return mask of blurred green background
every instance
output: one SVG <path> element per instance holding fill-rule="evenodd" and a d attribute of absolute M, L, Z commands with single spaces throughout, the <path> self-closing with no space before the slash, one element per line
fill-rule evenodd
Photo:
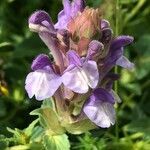
<path fill-rule="evenodd" d="M 124 70 L 119 70 L 121 75 L 121 79 L 118 84 L 118 93 L 122 100 L 117 109 L 117 125 L 107 129 L 101 129 L 78 136 L 68 135 L 71 142 L 71 149 L 84 150 L 150 150 L 150 74 L 150 0 L 119 0 L 119 9 L 117 14 L 116 9 L 116 0 L 86 0 L 89 6 L 101 8 L 104 18 L 109 20 L 115 32 L 115 18 L 118 17 L 119 21 L 119 34 L 124 34 L 133 36 L 135 38 L 134 43 L 126 48 L 125 53 L 128 58 L 135 63 L 135 70 L 131 72 Z M 49 13 L 55 23 L 56 22 L 58 13 L 62 8 L 61 0 L 0 0 L 0 150 L 12 144 L 11 141 L 4 141 L 5 137 L 12 137 L 11 133 L 7 131 L 6 127 L 24 129 L 37 117 L 30 116 L 29 114 L 32 110 L 41 106 L 41 102 L 34 100 L 29 100 L 24 89 L 24 84 L 25 78 L 30 69 L 30 64 L 35 56 L 41 53 L 49 53 L 48 48 L 44 45 L 36 34 L 30 32 L 28 28 L 28 18 L 32 12 L 39 9 L 43 9 Z M 17 140 L 15 144 L 21 144 Z"/>

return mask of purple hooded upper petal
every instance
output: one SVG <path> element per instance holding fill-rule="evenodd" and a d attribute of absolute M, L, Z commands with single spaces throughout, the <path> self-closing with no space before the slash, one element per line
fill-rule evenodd
<path fill-rule="evenodd" d="M 85 1 L 83 0 L 74 0 L 72 3 L 68 0 L 63 0 L 64 9 L 58 14 L 58 21 L 55 25 L 55 28 L 58 29 L 67 29 L 67 26 L 70 21 L 79 13 L 77 12 L 82 12 L 84 10 L 85 6 Z"/>
<path fill-rule="evenodd" d="M 44 54 L 41 54 L 39 55 L 34 59 L 32 63 L 31 68 L 33 71 L 41 69 L 44 69 L 44 67 L 49 66 L 51 66 L 52 65 L 50 60 L 48 56 Z"/>
<path fill-rule="evenodd" d="M 111 42 L 113 43 L 111 43 L 109 52 L 108 57 L 110 58 L 105 58 L 111 61 L 108 63 L 116 64 L 116 62 L 121 56 L 122 58 L 123 52 L 123 50 L 124 46 L 128 45 L 133 42 L 133 37 L 129 36 L 120 36 L 118 37 Z"/>
<path fill-rule="evenodd" d="M 112 41 L 110 49 L 110 50 L 114 51 L 112 50 L 116 50 L 127 45 L 131 44 L 133 42 L 134 38 L 130 36 L 118 36 L 117 38 Z"/>
<path fill-rule="evenodd" d="M 39 11 L 34 12 L 29 18 L 28 22 L 29 26 L 30 29 L 36 32 L 38 32 L 43 28 L 41 27 L 46 27 L 48 29 L 52 31 L 55 31 L 53 23 L 48 13 L 42 10 L 37 10 Z"/>
<path fill-rule="evenodd" d="M 115 65 L 119 65 L 126 68 L 132 68 L 133 66 L 133 64 L 128 61 L 128 60 L 123 57 L 123 53 L 124 47 L 125 46 L 133 42 L 133 37 L 129 36 L 120 36 L 118 37 L 112 41 L 110 46 L 108 54 L 103 61 L 103 66 L 101 71 L 103 72 L 103 76 L 107 74 Z"/>
<path fill-rule="evenodd" d="M 107 128 L 111 126 L 111 124 L 114 125 L 115 121 L 115 112 L 113 107 L 114 99 L 112 95 L 104 89 L 100 88 L 98 89 L 96 89 L 90 97 L 85 103 L 83 109 L 84 112 L 90 120 L 98 126 L 103 128 Z"/>

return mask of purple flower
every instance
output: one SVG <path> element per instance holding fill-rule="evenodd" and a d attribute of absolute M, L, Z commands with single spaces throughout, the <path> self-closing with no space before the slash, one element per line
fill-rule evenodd
<path fill-rule="evenodd" d="M 57 37 L 57 32 L 54 26 L 50 17 L 45 11 L 40 10 L 35 12 L 30 16 L 28 21 L 30 30 L 31 30 L 38 33 L 43 42 L 44 42 L 51 52 L 54 58 L 56 65 L 58 65 L 61 71 L 63 70 L 64 66 L 63 60 L 63 56 L 62 55 L 60 50 L 59 52 L 59 39 Z"/>
<path fill-rule="evenodd" d="M 83 0 L 73 0 L 73 2 L 71 2 L 68 0 L 63 0 L 64 9 L 58 14 L 58 21 L 55 25 L 55 28 L 58 29 L 67 29 L 67 26 L 70 21 L 75 17 L 76 17 L 78 13 L 83 11 L 85 7 L 85 1 Z"/>
<path fill-rule="evenodd" d="M 119 79 L 118 74 L 111 73 L 111 69 L 117 65 L 131 70 L 135 66 L 123 54 L 125 46 L 133 42 L 133 38 L 129 36 L 123 36 L 113 37 L 113 32 L 108 21 L 104 19 L 101 19 L 98 9 L 85 7 L 85 0 L 63 0 L 63 10 L 58 15 L 58 22 L 54 25 L 50 16 L 44 11 L 40 10 L 33 13 L 28 20 L 30 30 L 36 32 L 49 49 L 53 57 L 53 61 L 52 63 L 47 55 L 41 54 L 34 60 L 31 66 L 32 71 L 27 75 L 25 83 L 25 88 L 30 98 L 34 96 L 38 100 L 43 100 L 51 97 L 52 96 L 57 109 L 55 110 L 59 117 L 64 120 L 61 125 L 68 131 L 76 130 L 84 128 L 84 120 L 90 125 L 86 130 L 93 129 L 95 125 L 106 129 L 115 123 L 115 115 L 114 104 L 121 101 L 118 95 L 113 90 L 113 85 L 114 81 Z M 73 133 L 80 133 L 83 131 L 73 131 Z"/>
<path fill-rule="evenodd" d="M 75 51 L 71 50 L 68 53 L 68 57 L 70 65 L 68 67 L 65 71 L 62 77 L 63 82 L 66 87 L 77 93 L 87 93 L 89 89 L 90 86 L 92 89 L 96 87 L 98 83 L 99 79 L 99 74 L 96 62 L 95 61 L 84 58 L 80 58 L 78 54 Z"/>
<path fill-rule="evenodd" d="M 124 47 L 127 45 L 128 45 L 133 42 L 133 37 L 129 36 L 120 36 L 118 37 L 111 42 L 107 56 L 106 56 L 103 61 L 101 62 L 103 66 L 101 68 L 101 73 L 102 71 L 104 76 L 105 75 L 116 65 L 120 65 L 119 66 L 129 69 L 133 69 L 134 68 L 134 64 L 129 61 L 125 56 L 123 56 Z"/>
<path fill-rule="evenodd" d="M 90 120 L 98 126 L 103 128 L 107 128 L 111 126 L 112 125 L 114 125 L 115 121 L 115 111 L 113 106 L 115 102 L 114 97 L 106 90 L 101 88 L 97 88 L 99 89 L 94 90 L 92 94 L 88 100 L 85 103 L 83 107 L 83 110 L 84 112 Z"/>
<path fill-rule="evenodd" d="M 40 54 L 33 62 L 31 67 L 33 71 L 34 72 L 31 72 L 27 75 L 25 83 L 25 88 L 29 96 L 29 98 L 32 98 L 35 94 L 35 98 L 38 100 L 43 100 L 48 98 L 52 96 L 61 84 L 61 77 L 58 75 L 54 73 L 51 63 L 48 57 L 49 56 L 43 55 L 45 54 Z"/>

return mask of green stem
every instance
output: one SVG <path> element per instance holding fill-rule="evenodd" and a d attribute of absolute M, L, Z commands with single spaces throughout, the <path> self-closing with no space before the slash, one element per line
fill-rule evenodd
<path fill-rule="evenodd" d="M 115 22 L 115 36 L 118 36 L 119 34 L 119 20 L 120 16 L 119 15 L 120 11 L 119 13 L 120 8 L 119 4 L 119 0 L 116 0 L 116 4 L 115 7 L 116 11 L 116 15 L 115 19 L 116 17 Z M 116 141 L 120 140 L 119 139 L 119 132 L 118 123 L 117 108 L 117 104 L 116 106 L 116 122 L 115 127 Z M 118 91 L 118 84 L 116 80 L 115 82 L 114 89 L 117 94 Z M 118 72 L 118 68 L 116 65 L 114 72 L 117 74 Z"/>
<path fill-rule="evenodd" d="M 137 13 L 138 11 L 139 13 L 139 11 L 144 4 L 145 4 L 146 0 L 139 0 L 137 4 L 127 16 L 125 19 L 125 22 L 123 23 L 127 24 Z"/>
<path fill-rule="evenodd" d="M 115 35 L 118 36 L 119 34 L 119 20 L 120 16 L 119 15 L 120 11 L 119 13 L 120 8 L 119 4 L 119 0 L 116 0 L 116 5 L 115 10 L 116 8 L 115 12 L 116 11 L 115 24 Z"/>

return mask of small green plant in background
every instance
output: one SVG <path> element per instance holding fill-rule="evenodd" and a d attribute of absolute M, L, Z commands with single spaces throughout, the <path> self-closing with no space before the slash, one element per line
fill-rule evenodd
<path fill-rule="evenodd" d="M 149 25 L 150 25 L 148 17 L 150 13 L 148 0 L 138 0 L 130 1 L 118 0 L 119 4 L 119 12 L 117 13 L 118 21 L 118 34 L 124 34 L 131 35 L 135 38 L 134 42 L 131 46 L 127 47 L 126 54 L 127 57 L 134 61 L 135 65 L 135 70 L 132 72 L 118 69 L 118 71 L 121 75 L 120 80 L 117 84 L 118 88 L 118 93 L 122 100 L 122 103 L 118 104 L 117 111 L 117 131 L 115 126 L 108 129 L 98 129 L 76 136 L 69 134 L 54 138 L 50 136 L 49 128 L 52 123 L 47 117 L 52 114 L 51 111 L 51 104 L 48 100 L 44 101 L 40 109 L 41 102 L 30 100 L 29 101 L 24 89 L 25 76 L 30 69 L 30 64 L 33 58 L 40 53 L 47 53 L 47 49 L 36 35 L 29 32 L 27 20 L 31 13 L 35 10 L 40 9 L 44 9 L 50 13 L 53 20 L 56 20 L 56 15 L 62 6 L 61 5 L 61 1 L 29 1 L 22 2 L 18 0 L 8 1 L 2 0 L 0 4 L 0 74 L 1 86 L 0 91 L 1 95 L 0 100 L 0 149 L 8 149 L 12 150 L 27 149 L 44 149 L 67 149 L 71 146 L 71 149 L 92 150 L 113 150 L 117 149 L 134 150 L 148 150 L 150 146 L 150 121 L 149 117 L 150 113 L 149 108 L 150 104 L 149 99 L 149 91 L 148 91 L 150 82 L 149 78 L 150 46 L 149 47 L 150 39 L 150 30 Z M 90 6 L 99 7 L 104 12 L 103 17 L 110 21 L 111 26 L 115 32 L 116 22 L 116 1 L 111 0 L 105 1 L 101 1 L 97 0 L 93 1 L 86 1 Z M 33 115 L 39 115 L 38 119 Z M 69 137 L 70 144 L 67 142 Z M 62 133 L 64 129 L 60 129 Z M 31 111 L 31 116 L 28 115 Z M 37 109 L 36 112 L 32 110 Z"/>

